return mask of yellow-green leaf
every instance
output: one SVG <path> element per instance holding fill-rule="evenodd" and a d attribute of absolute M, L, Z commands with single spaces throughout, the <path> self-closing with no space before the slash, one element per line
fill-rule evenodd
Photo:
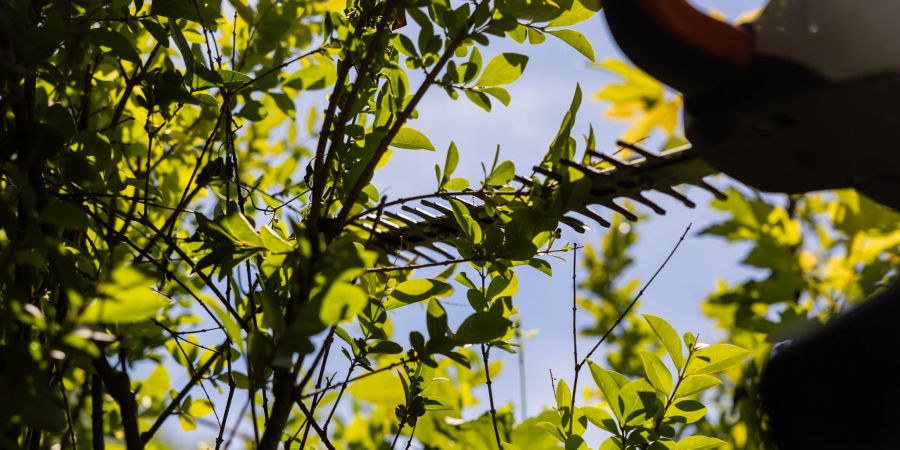
<path fill-rule="evenodd" d="M 592 46 L 588 39 L 582 34 L 577 31 L 569 29 L 561 29 L 559 30 L 547 30 L 548 33 L 555 36 L 567 44 L 586 57 L 589 61 L 594 62 L 595 60 L 595 54 Z"/>
<path fill-rule="evenodd" d="M 710 374 L 722 371 L 741 363 L 750 352 L 742 348 L 728 344 L 716 344 L 696 350 L 692 356 L 685 373 L 688 375 L 701 374 Z"/>
<path fill-rule="evenodd" d="M 424 134 L 417 130 L 405 127 L 400 129 L 392 141 L 390 145 L 397 148 L 415 150 L 422 150 L 435 151 L 435 148 L 428 138 Z"/>
<path fill-rule="evenodd" d="M 81 316 L 81 320 L 87 322 L 114 323 L 125 323 L 141 321 L 154 317 L 159 310 L 169 304 L 168 299 L 151 289 L 152 280 L 141 272 L 129 266 L 121 266 L 113 271 L 109 281 L 100 283 L 97 289 L 99 296 L 89 303 Z"/>
<path fill-rule="evenodd" d="M 672 387 L 672 376 L 671 374 L 657 355 L 646 351 L 641 351 L 640 354 L 647 377 L 651 384 L 661 392 L 665 394 L 669 393 Z"/>
<path fill-rule="evenodd" d="M 673 361 L 678 372 L 683 368 L 684 360 L 682 350 L 682 344 L 677 332 L 663 318 L 648 314 L 642 315 L 649 324 L 666 349 Z"/>
<path fill-rule="evenodd" d="M 528 62 L 528 57 L 524 55 L 513 53 L 503 53 L 492 58 L 485 68 L 480 78 L 475 84 L 483 87 L 498 86 L 514 83 L 522 74 Z"/>
<path fill-rule="evenodd" d="M 335 324 L 354 317 L 365 305 L 368 298 L 367 294 L 360 288 L 352 284 L 344 282 L 338 282 L 332 285 L 324 297 L 319 314 L 321 320 L 327 324 Z"/>

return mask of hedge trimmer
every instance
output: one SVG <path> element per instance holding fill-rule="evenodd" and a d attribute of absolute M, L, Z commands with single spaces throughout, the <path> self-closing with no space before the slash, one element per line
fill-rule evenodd
<path fill-rule="evenodd" d="M 626 55 L 643 70 L 684 95 L 686 136 L 693 145 L 658 154 L 622 142 L 636 157 L 625 160 L 589 151 L 581 162 L 563 158 L 534 168 L 537 179 L 516 178 L 528 190 L 536 183 L 551 191 L 570 168 L 585 175 L 590 184 L 588 196 L 555 219 L 582 233 L 588 226 L 571 213 L 582 215 L 605 227 L 610 224 L 595 208 L 609 209 L 633 220 L 635 216 L 613 200 L 630 198 L 661 214 L 664 209 L 643 195 L 647 191 L 661 192 L 692 208 L 694 203 L 674 188 L 683 184 L 699 186 L 719 197 L 723 195 L 702 179 L 719 171 L 761 191 L 796 194 L 825 189 L 852 188 L 887 206 L 900 211 L 900 60 L 895 29 L 900 22 L 900 3 L 889 0 L 854 2 L 843 0 L 782 0 L 771 2 L 753 23 L 735 27 L 699 12 L 683 0 L 607 0 L 602 4 L 611 32 Z M 783 448 L 894 448 L 900 437 L 899 387 L 893 377 L 900 369 L 896 351 L 900 334 L 887 335 L 900 315 L 900 293 L 895 286 L 811 336 L 798 340 L 771 361 L 763 378 L 763 399 L 775 441 Z M 377 244 L 390 253 L 431 259 L 425 248 L 449 258 L 450 254 L 436 245 L 462 233 L 448 202 L 428 198 L 415 206 L 407 203 L 361 215 L 355 223 L 371 232 Z M 489 223 L 503 220 L 488 213 L 483 203 L 463 202 L 477 221 Z M 828 394 L 846 384 L 853 384 L 854 393 Z M 446 196 L 461 201 L 467 193 Z M 865 374 L 865 387 L 859 386 L 859 374 Z"/>

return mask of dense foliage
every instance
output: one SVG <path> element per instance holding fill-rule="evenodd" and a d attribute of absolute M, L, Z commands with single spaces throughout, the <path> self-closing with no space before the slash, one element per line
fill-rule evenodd
<path fill-rule="evenodd" d="M 159 428 L 169 419 L 189 431 L 203 424 L 214 431 L 208 446 L 244 445 L 249 448 L 518 448 L 761 448 L 765 425 L 755 402 L 755 382 L 780 332 L 797 321 L 821 321 L 875 289 L 899 262 L 897 217 L 850 192 L 782 200 L 733 189 L 727 201 L 715 203 L 727 218 L 704 233 L 751 244 L 746 263 L 772 273 L 739 285 L 721 287 L 703 306 L 728 334 L 728 343 L 706 344 L 637 309 L 639 283 L 622 281 L 636 233 L 614 224 L 599 249 L 587 253 L 579 306 L 597 319 L 586 335 L 601 335 L 589 352 L 574 353 L 574 380 L 554 380 L 557 405 L 535 417 L 514 419 L 511 406 L 495 404 L 491 386 L 500 368 L 491 353 L 516 351 L 521 338 L 516 323 L 517 267 L 528 265 L 550 275 L 546 255 L 573 251 L 557 243 L 559 218 L 589 195 L 584 175 L 559 163 L 596 147 L 592 134 L 580 141 L 571 135 L 582 94 L 579 87 L 541 166 L 557 175 L 516 184 L 514 164 L 494 159 L 477 186 L 453 175 L 460 156 L 451 144 L 434 191 L 416 197 L 445 200 L 462 234 L 444 239 L 459 255 L 426 277 L 414 275 L 418 259 L 403 266 L 362 221 L 411 199 L 386 200 L 370 180 L 395 151 L 436 150 L 427 137 L 411 126 L 425 92 L 435 89 L 488 110 L 511 99 L 504 86 L 516 81 L 529 61 L 525 54 L 502 53 L 487 59 L 481 52 L 503 38 L 537 45 L 549 38 L 561 40 L 592 62 L 595 54 L 585 37 L 570 27 L 597 14 L 599 0 L 441 2 L 437 1 L 189 0 L 17 0 L 0 2 L 0 384 L 0 448 L 166 448 Z M 604 64 L 625 79 L 599 93 L 617 116 L 634 122 L 629 139 L 657 130 L 673 134 L 680 102 L 652 80 L 621 63 Z M 392 316 L 410 304 L 425 305 L 421 326 L 407 336 L 393 336 Z M 456 290 L 470 302 L 459 326 L 452 328 L 441 300 Z M 300 94 L 327 92 L 325 109 L 298 110 Z M 463 198 L 482 201 L 491 221 L 475 220 Z M 610 345 L 607 361 L 591 358 L 603 341 Z M 600 442 L 585 442 L 590 429 L 602 430 Z M 472 393 L 484 384 L 487 406 Z"/>

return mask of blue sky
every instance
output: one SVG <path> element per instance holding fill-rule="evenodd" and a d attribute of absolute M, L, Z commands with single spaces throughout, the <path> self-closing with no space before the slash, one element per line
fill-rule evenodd
<path fill-rule="evenodd" d="M 437 147 L 437 153 L 396 150 L 390 164 L 374 177 L 382 193 L 393 199 L 435 190 L 434 164 L 443 164 L 449 142 L 454 139 L 460 151 L 460 163 L 456 173 L 477 183 L 481 176 L 481 163 L 489 164 L 498 144 L 501 148 L 501 159 L 512 160 L 521 174 L 540 161 L 557 130 L 578 83 L 585 94 L 574 133 L 582 135 L 593 125 L 600 151 L 610 151 L 624 126 L 603 117 L 607 106 L 592 99 L 592 94 L 616 78 L 591 66 L 582 55 L 550 36 L 541 46 L 518 45 L 509 40 L 494 39 L 484 61 L 499 52 L 525 53 L 531 57 L 524 75 L 509 88 L 513 100 L 508 108 L 496 103 L 493 112 L 487 113 L 464 99 L 453 101 L 442 90 L 431 89 L 418 108 L 420 118 L 409 125 L 425 133 Z M 711 322 L 701 316 L 700 303 L 714 288 L 718 280 L 737 281 L 753 273 L 738 264 L 747 248 L 729 245 L 720 240 L 697 236 L 695 232 L 722 218 L 706 206 L 711 195 L 696 188 L 687 192 L 700 206 L 693 210 L 660 196 L 650 195 L 668 211 L 667 216 L 654 216 L 650 211 L 640 210 L 649 217 L 637 225 L 641 238 L 634 250 L 636 263 L 627 275 L 645 280 L 657 269 L 689 222 L 693 224 L 692 231 L 671 262 L 646 293 L 640 311 L 665 317 L 679 331 L 699 332 L 706 342 L 719 337 Z M 554 262 L 554 277 L 548 277 L 528 268 L 520 270 L 520 287 L 516 303 L 522 313 L 523 328 L 538 331 L 537 336 L 525 344 L 529 415 L 554 403 L 547 372 L 552 368 L 555 376 L 571 380 L 571 262 Z M 601 14 L 576 27 L 592 42 L 598 61 L 622 57 L 610 38 Z M 504 370 L 495 383 L 497 403 L 519 402 L 519 387 L 515 356 L 496 351 L 491 354 L 504 360 Z M 700 7 L 711 8 L 733 18 L 762 4 L 762 0 L 706 0 L 693 2 Z M 424 308 L 410 307 L 395 320 L 395 339 L 404 344 L 409 330 L 420 325 L 425 316 Z M 565 228 L 562 243 L 599 244 L 604 229 L 595 226 L 591 232 L 579 236 Z M 207 436 L 204 432 L 182 435 L 176 418 L 171 418 L 165 425 L 166 435 L 175 439 L 179 446 Z M 447 307 L 455 323 L 464 318 L 465 308 Z M 736 183 L 720 176 L 712 183 L 723 188 Z M 583 350 L 594 344 L 591 339 L 581 339 L 579 346 Z M 300 102 L 316 104 L 322 97 L 310 96 Z M 467 304 L 463 296 L 458 294 L 449 300 Z M 585 326 L 591 318 L 583 313 L 578 320 Z M 184 381 L 173 375 L 173 386 L 180 386 Z M 338 363 L 329 372 L 342 370 Z M 602 361 L 602 354 L 593 359 Z"/>

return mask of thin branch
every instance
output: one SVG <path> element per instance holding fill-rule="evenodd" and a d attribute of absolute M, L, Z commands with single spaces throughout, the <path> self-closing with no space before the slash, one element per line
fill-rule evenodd
<path fill-rule="evenodd" d="M 489 360 L 490 344 L 482 344 L 481 349 L 484 366 L 486 383 L 489 396 L 490 411 L 494 434 L 498 450 L 502 450 L 502 443 L 497 422 L 496 411 L 492 386 L 492 380 L 490 376 Z"/>
<path fill-rule="evenodd" d="M 224 352 L 221 350 L 230 345 L 230 338 L 227 338 L 219 347 L 219 352 L 213 353 L 201 367 L 196 370 L 190 380 L 184 386 L 170 403 L 166 407 L 160 415 L 147 431 L 143 432 L 140 436 L 141 444 L 146 444 L 153 436 L 167 419 L 174 411 L 193 388 L 195 384 L 199 383 L 202 378 L 215 362 Z"/>
<path fill-rule="evenodd" d="M 385 371 L 392 370 L 392 369 L 417 360 L 416 358 L 411 358 L 407 359 L 405 358 L 394 363 L 348 379 L 343 382 L 331 385 L 303 394 L 298 394 L 300 399 L 305 399 L 339 387 L 343 387 L 361 379 L 369 377 Z"/>
<path fill-rule="evenodd" d="M 644 285 L 629 305 L 608 330 L 576 366 L 583 366 L 588 361 L 593 354 L 608 337 L 612 332 L 627 315 L 643 295 L 645 291 L 652 283 L 676 252 L 691 228 L 692 224 L 689 224 L 686 228 L 676 244 L 662 263 L 648 281 Z"/>
<path fill-rule="evenodd" d="M 328 438 L 327 434 L 324 431 L 315 420 L 311 413 L 301 400 L 297 399 L 296 404 L 300 407 L 301 411 L 305 414 L 308 422 L 317 433 L 322 441 L 323 445 L 330 450 L 334 450 L 335 448 Z"/>
<path fill-rule="evenodd" d="M 577 396 L 577 389 L 580 371 L 582 366 L 579 363 L 577 339 L 577 323 L 576 325 L 577 316 L 577 251 L 579 247 L 576 244 L 572 249 L 572 331 L 573 353 L 574 374 L 571 395 L 571 402 L 569 416 L 568 432 L 572 434 L 575 418 L 575 400 Z"/>
<path fill-rule="evenodd" d="M 92 410 L 91 414 L 92 450 L 105 450 L 104 436 L 103 405 L 103 387 L 101 379 L 96 373 L 91 376 L 91 394 Z"/>

